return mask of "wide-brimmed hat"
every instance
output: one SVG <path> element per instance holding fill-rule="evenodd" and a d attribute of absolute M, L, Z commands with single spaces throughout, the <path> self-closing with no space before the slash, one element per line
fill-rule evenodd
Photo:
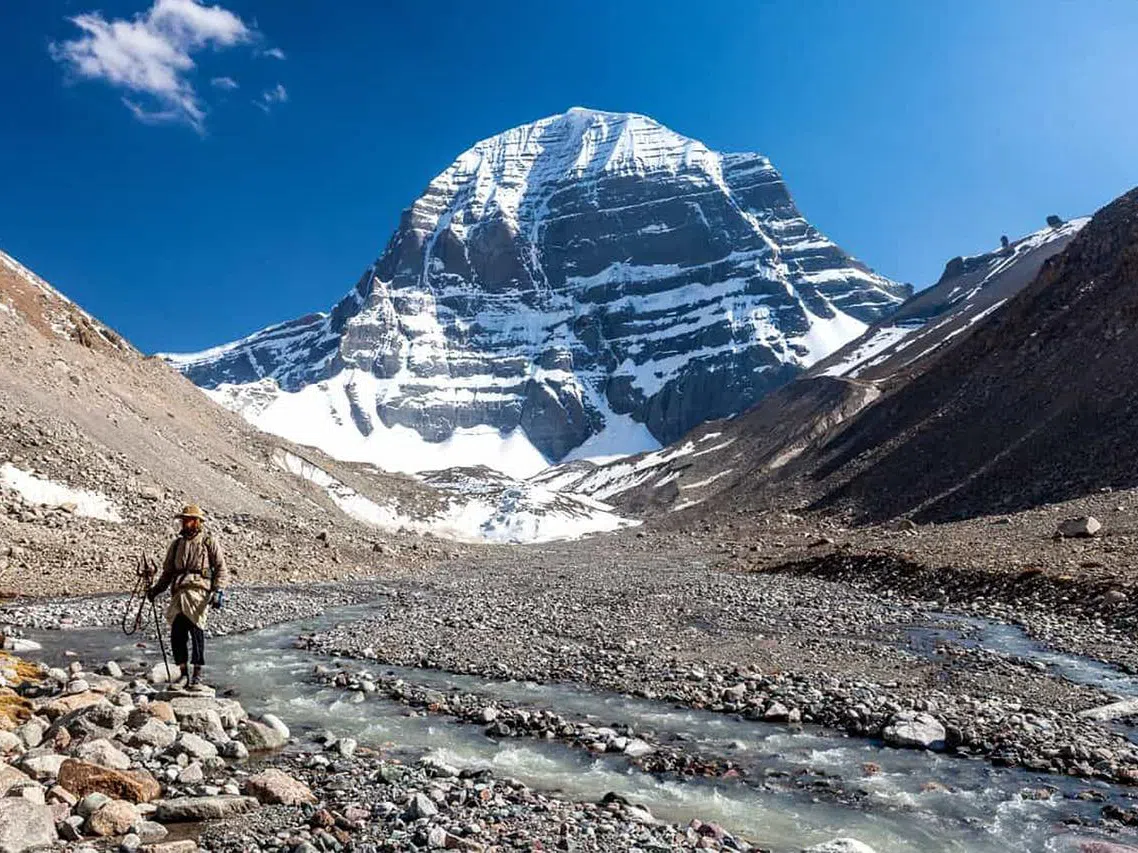
<path fill-rule="evenodd" d="M 196 518 L 201 520 L 205 520 L 205 515 L 199 506 L 195 504 L 189 504 L 184 506 L 181 512 L 176 515 L 175 518 L 183 519 L 188 518 Z"/>

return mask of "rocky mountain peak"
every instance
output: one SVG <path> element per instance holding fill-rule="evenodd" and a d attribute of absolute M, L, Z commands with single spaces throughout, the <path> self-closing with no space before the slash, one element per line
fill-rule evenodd
<path fill-rule="evenodd" d="M 383 253 L 332 312 L 274 326 L 236 343 L 169 360 L 189 377 L 265 429 L 341 456 L 404 470 L 508 462 L 514 474 L 538 470 L 550 461 L 644 450 L 673 440 L 703 420 L 737 413 L 859 334 L 902 302 L 909 289 L 876 275 L 818 232 L 797 210 L 777 170 L 760 154 L 719 154 L 645 116 L 575 108 L 480 141 L 455 159 L 409 207 Z"/>

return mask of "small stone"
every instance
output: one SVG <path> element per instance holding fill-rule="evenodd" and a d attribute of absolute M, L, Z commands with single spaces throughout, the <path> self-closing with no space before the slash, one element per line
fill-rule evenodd
<path fill-rule="evenodd" d="M 120 843 L 120 850 L 124 853 L 136 853 L 142 845 L 142 839 L 137 833 L 128 833 L 122 839 Z"/>
<path fill-rule="evenodd" d="M 415 793 L 411 799 L 405 813 L 405 818 L 412 821 L 432 817 L 438 813 L 438 809 L 434 802 L 428 797 L 421 793 Z"/>

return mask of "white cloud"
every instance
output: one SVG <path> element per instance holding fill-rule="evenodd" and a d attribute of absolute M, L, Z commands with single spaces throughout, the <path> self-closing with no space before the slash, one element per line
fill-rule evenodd
<path fill-rule="evenodd" d="M 260 100 L 253 102 L 259 107 L 267 113 L 274 105 L 287 102 L 289 98 L 287 90 L 282 84 L 278 83 L 274 88 L 262 92 Z"/>
<path fill-rule="evenodd" d="M 240 87 L 237 81 L 230 77 L 226 76 L 222 76 L 220 77 L 215 77 L 211 79 L 211 85 L 216 88 L 226 90 L 234 90 Z"/>
<path fill-rule="evenodd" d="M 237 15 L 217 5 L 207 7 L 196 0 L 156 0 L 149 9 L 131 19 L 105 19 L 100 12 L 81 14 L 70 19 L 82 32 L 79 38 L 50 45 L 51 56 L 81 77 L 103 81 L 151 100 L 147 106 L 124 96 L 123 101 L 138 119 L 148 123 L 183 121 L 201 132 L 205 115 L 202 103 L 188 75 L 196 66 L 191 54 L 207 48 L 219 49 L 232 47 L 250 41 L 255 33 Z"/>
<path fill-rule="evenodd" d="M 261 56 L 282 60 L 286 60 L 286 55 L 284 51 L 277 47 L 272 47 L 274 48 L 267 49 L 261 52 Z"/>

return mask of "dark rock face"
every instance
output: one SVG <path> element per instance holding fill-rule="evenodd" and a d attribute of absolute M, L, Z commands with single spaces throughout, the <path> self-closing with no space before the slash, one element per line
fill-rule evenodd
<path fill-rule="evenodd" d="M 778 172 L 759 154 L 718 154 L 641 116 L 575 109 L 484 141 L 463 154 L 406 210 L 385 252 L 329 315 L 315 315 L 273 327 L 227 347 L 170 360 L 192 380 L 206 388 L 257 383 L 262 399 L 269 378 L 287 393 L 326 380 L 329 394 L 351 396 L 350 429 L 367 435 L 380 425 L 409 427 L 431 442 L 445 440 L 457 429 L 487 424 L 507 433 L 519 427 L 546 457 L 556 461 L 623 414 L 646 426 L 661 443 L 674 440 L 703 420 L 738 413 L 899 306 L 909 290 L 870 272 L 815 230 L 796 209 Z M 229 397 L 237 408 L 246 404 L 237 392 Z M 351 370 L 370 379 L 350 381 Z"/>
<path fill-rule="evenodd" d="M 819 505 L 848 507 L 862 519 L 877 520 L 909 513 L 917 521 L 940 521 L 1019 510 L 1081 496 L 1104 487 L 1126 488 L 1138 485 L 1138 454 L 1133 441 L 1138 382 L 1138 190 L 1133 190 L 1096 213 L 1063 252 L 1049 259 L 1033 282 L 922 375 L 868 410 L 834 443 L 817 475 L 838 484 Z"/>

